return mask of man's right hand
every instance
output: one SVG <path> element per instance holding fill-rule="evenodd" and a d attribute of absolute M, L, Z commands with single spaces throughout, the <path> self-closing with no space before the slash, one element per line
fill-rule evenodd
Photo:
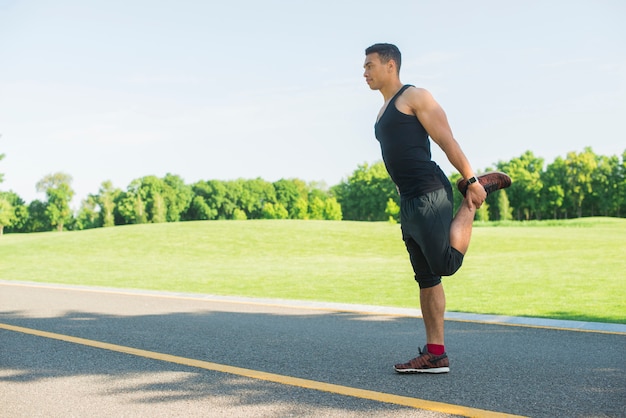
<path fill-rule="evenodd" d="M 475 182 L 468 186 L 465 198 L 467 201 L 470 209 L 477 209 L 481 207 L 485 200 L 487 196 L 487 194 L 483 186 L 479 182 Z"/>

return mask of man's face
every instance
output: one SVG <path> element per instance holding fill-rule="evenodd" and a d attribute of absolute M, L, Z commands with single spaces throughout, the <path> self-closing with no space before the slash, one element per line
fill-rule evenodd
<path fill-rule="evenodd" d="M 379 90 L 387 79 L 389 75 L 390 66 L 389 63 L 383 64 L 378 53 L 374 53 L 366 55 L 364 66 L 364 76 L 367 83 L 372 90 Z"/>

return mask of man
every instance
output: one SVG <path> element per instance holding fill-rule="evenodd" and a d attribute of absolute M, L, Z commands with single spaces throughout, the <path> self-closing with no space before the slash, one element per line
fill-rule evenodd
<path fill-rule="evenodd" d="M 380 144 L 385 165 L 400 194 L 402 234 L 420 290 L 420 302 L 426 333 L 426 346 L 419 350 L 419 356 L 406 363 L 394 365 L 395 370 L 400 373 L 449 373 L 449 360 L 445 350 L 444 329 L 445 295 L 440 277 L 454 274 L 460 267 L 469 246 L 476 209 L 482 205 L 488 193 L 510 185 L 510 178 L 504 174 L 495 172 L 476 177 L 471 165 L 452 134 L 445 113 L 427 90 L 408 85 L 403 85 L 399 77 L 401 54 L 397 47 L 391 44 L 375 44 L 365 50 L 364 76 L 370 88 L 381 92 L 385 101 L 378 115 L 375 127 L 375 135 Z M 429 137 L 443 150 L 449 160 L 462 176 L 457 186 L 465 198 L 457 213 L 453 218 L 452 188 L 445 174 L 431 158 Z"/>

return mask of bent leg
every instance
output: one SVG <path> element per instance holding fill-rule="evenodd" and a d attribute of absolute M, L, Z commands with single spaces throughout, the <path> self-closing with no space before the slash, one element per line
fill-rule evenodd
<path fill-rule="evenodd" d="M 401 205 L 403 239 L 407 242 L 407 248 L 412 257 L 411 259 L 418 282 L 422 283 L 423 279 L 429 275 L 434 276 L 449 276 L 455 273 L 462 265 L 464 253 L 458 247 L 466 252 L 469 240 L 473 218 L 473 213 L 467 214 L 460 210 L 457 215 L 458 219 L 453 220 L 453 214 L 452 191 L 450 187 L 432 192 L 411 200 L 403 201 Z M 408 238 L 414 240 L 419 251 L 412 251 L 412 246 L 408 244 Z M 433 286 L 438 283 L 427 283 L 426 287 Z M 464 237 L 465 241 L 461 242 L 458 237 Z M 469 207 L 463 209 L 470 212 Z M 454 236 L 454 243 L 450 238 Z"/>
<path fill-rule="evenodd" d="M 466 200 L 464 199 L 462 204 L 452 222 L 450 228 L 450 245 L 462 254 L 465 255 L 469 247 L 475 214 L 476 210 L 470 208 Z"/>

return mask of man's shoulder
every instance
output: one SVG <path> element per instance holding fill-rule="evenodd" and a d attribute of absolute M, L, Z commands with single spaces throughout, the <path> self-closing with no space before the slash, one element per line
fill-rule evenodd
<path fill-rule="evenodd" d="M 427 89 L 410 85 L 401 96 L 399 101 L 401 106 L 403 104 L 415 110 L 424 106 L 430 103 L 434 100 L 432 95 Z"/>
<path fill-rule="evenodd" d="M 431 93 L 425 88 L 412 85 L 407 85 L 408 87 L 404 93 L 408 96 L 415 97 L 419 98 L 432 97 Z"/>

